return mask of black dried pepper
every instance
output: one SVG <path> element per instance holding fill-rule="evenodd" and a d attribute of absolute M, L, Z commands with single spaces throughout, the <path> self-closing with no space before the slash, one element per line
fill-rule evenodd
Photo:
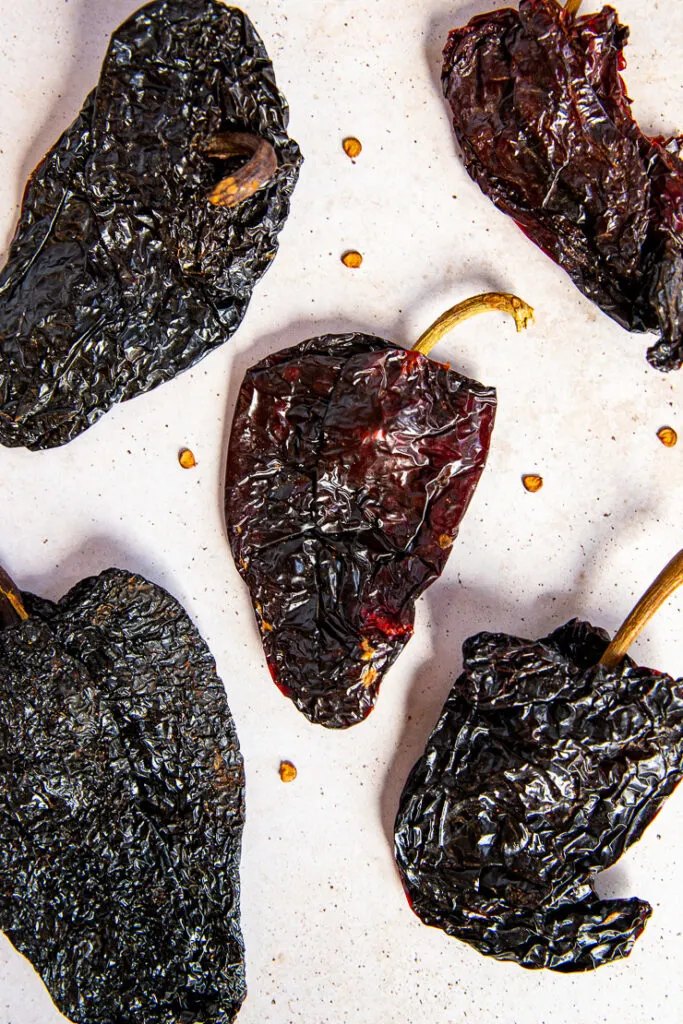
<path fill-rule="evenodd" d="M 629 331 L 659 331 L 661 338 L 647 353 L 649 362 L 660 370 L 679 369 L 683 363 L 683 167 L 680 139 L 648 138 L 636 125 L 620 74 L 625 66 L 623 51 L 629 32 L 610 6 L 599 13 L 576 18 L 580 0 L 569 0 L 564 10 L 556 0 L 520 0 L 519 11 L 507 8 L 473 18 L 466 27 L 451 32 L 444 52 L 443 89 L 452 111 L 455 130 L 470 175 L 501 210 L 513 217 L 526 234 L 570 275 L 578 289 Z"/>
<path fill-rule="evenodd" d="M 424 753 L 406 781 L 395 824 L 396 861 L 412 908 L 426 924 L 438 926 L 485 954 L 531 967 L 567 972 L 588 970 L 628 955 L 652 911 L 649 904 L 639 899 L 600 899 L 594 891 L 594 874 L 612 865 L 642 833 L 683 775 L 683 681 L 639 666 L 622 654 L 633 636 L 632 615 L 610 646 L 607 632 L 574 619 L 537 642 L 492 632 L 479 634 L 464 642 L 464 672 L 454 685 Z M 665 572 L 675 571 L 679 584 L 683 575 L 683 556 L 679 555 Z M 633 614 L 645 616 L 648 594 Z"/>
<path fill-rule="evenodd" d="M 157 0 L 134 13 L 113 35 L 98 84 L 80 114 L 31 176 L 6 267 L 0 276 L 0 444 L 44 449 L 65 443 L 90 426 L 115 402 L 127 400 L 175 377 L 228 338 L 240 325 L 255 285 L 273 260 L 301 162 L 299 147 L 286 134 L 288 111 L 262 43 L 246 15 L 215 0 Z M 270 181 L 252 194 L 254 179 Z"/>
<path fill-rule="evenodd" d="M 486 460 L 496 405 L 495 392 L 420 354 L 458 320 L 487 308 L 508 309 L 521 329 L 532 311 L 516 297 L 491 295 L 469 300 L 442 317 L 410 352 L 377 337 L 355 334 L 315 338 L 266 358 L 248 371 L 240 391 L 229 445 L 226 486 L 226 517 L 229 539 L 236 564 L 250 590 L 270 671 L 277 685 L 311 721 L 336 729 L 359 723 L 372 710 L 384 674 L 412 635 L 415 599 L 441 574 Z"/>
<path fill-rule="evenodd" d="M 19 592 L 0 575 L 0 765 L 4 798 L 0 816 L 0 927 L 40 973 L 59 1010 L 77 1024 L 179 1024 L 226 1024 L 233 1020 L 245 996 L 244 952 L 239 920 L 239 857 L 244 814 L 244 771 L 236 732 L 212 655 L 182 607 L 161 588 L 122 570 L 112 569 L 78 584 L 57 605 Z"/>

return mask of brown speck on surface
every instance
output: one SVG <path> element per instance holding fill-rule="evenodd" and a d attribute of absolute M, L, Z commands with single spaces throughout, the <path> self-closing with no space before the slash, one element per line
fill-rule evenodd
<path fill-rule="evenodd" d="M 342 255 L 341 260 L 346 267 L 352 269 L 358 269 L 361 265 L 363 261 L 363 258 L 360 252 L 353 250 L 349 250 Z"/>
<path fill-rule="evenodd" d="M 676 430 L 669 426 L 664 426 L 657 432 L 657 436 L 661 443 L 666 447 L 674 447 L 678 441 L 678 436 Z"/>
<path fill-rule="evenodd" d="M 282 782 L 289 783 L 295 780 L 298 774 L 295 766 L 291 761 L 283 760 L 280 764 L 280 777 Z"/>
<path fill-rule="evenodd" d="M 350 159 L 354 160 L 359 156 L 362 151 L 362 144 L 356 137 L 349 137 L 343 140 L 343 150 Z"/>
<path fill-rule="evenodd" d="M 532 474 L 527 474 L 522 477 L 522 482 L 525 489 L 531 493 L 537 493 L 543 486 L 544 480 L 540 475 Z"/>
<path fill-rule="evenodd" d="M 178 455 L 178 460 L 181 467 L 185 469 L 192 469 L 197 465 L 195 455 L 189 448 L 182 448 Z"/>

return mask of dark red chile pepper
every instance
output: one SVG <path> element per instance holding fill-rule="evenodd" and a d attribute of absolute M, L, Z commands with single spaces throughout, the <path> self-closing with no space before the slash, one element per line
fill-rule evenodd
<path fill-rule="evenodd" d="M 269 669 L 277 685 L 311 721 L 334 729 L 360 723 L 373 708 L 382 678 L 412 635 L 415 601 L 442 571 L 485 463 L 496 406 L 495 392 L 420 354 L 458 320 L 488 308 L 502 308 L 514 315 L 519 329 L 526 324 L 532 310 L 513 296 L 483 296 L 463 304 L 440 319 L 411 352 L 364 333 L 315 338 L 266 358 L 248 371 L 240 391 L 229 444 L 225 500 L 228 537 L 238 570 L 250 589 Z"/>
<path fill-rule="evenodd" d="M 77 584 L 57 605 L 20 592 L 0 569 L 0 770 L 3 798 L 0 813 L 0 927 L 37 970 L 60 1011 L 76 1024 L 178 1024 L 230 1024 L 245 997 L 244 952 L 239 913 L 239 862 L 244 813 L 244 769 L 235 728 L 211 653 L 181 606 L 163 589 L 123 570 L 112 569 Z"/>
<path fill-rule="evenodd" d="M 519 11 L 507 8 L 473 18 L 466 27 L 451 31 L 444 51 L 443 90 L 452 110 L 454 128 L 470 175 L 501 210 L 513 217 L 529 237 L 568 273 L 583 293 L 629 331 L 659 332 L 660 340 L 647 352 L 648 361 L 659 370 L 679 369 L 683 362 L 683 181 L 682 140 L 646 137 L 635 123 L 620 72 L 625 66 L 623 51 L 629 32 L 610 6 L 597 14 L 576 17 L 581 0 L 571 0 L 563 9 L 556 0 L 520 0 Z"/>
<path fill-rule="evenodd" d="M 148 391 L 196 363 L 235 332 L 245 313 L 254 287 L 272 262 L 302 160 L 298 145 L 287 136 L 288 108 L 276 87 L 272 67 L 262 43 L 246 15 L 215 0 L 155 0 L 132 15 L 113 35 L 96 89 L 87 98 L 82 111 L 33 173 L 25 191 L 20 219 L 0 281 L 0 444 L 38 449 L 61 445 L 81 433 L 115 403 Z"/>
<path fill-rule="evenodd" d="M 481 633 L 464 642 L 464 672 L 456 681 L 425 750 L 406 782 L 395 823 L 396 859 L 411 907 L 426 924 L 438 926 L 485 954 L 532 968 L 548 968 L 562 972 L 585 971 L 628 955 L 653 909 L 641 899 L 601 899 L 594 890 L 594 874 L 612 865 L 641 835 L 683 775 L 683 681 L 637 665 L 624 654 L 631 640 L 661 598 L 683 581 L 683 552 L 672 561 L 611 644 L 606 632 L 574 619 L 537 642 L 501 634 Z"/>

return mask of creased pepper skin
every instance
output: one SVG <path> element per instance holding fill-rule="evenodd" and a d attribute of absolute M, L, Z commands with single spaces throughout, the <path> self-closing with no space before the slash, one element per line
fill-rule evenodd
<path fill-rule="evenodd" d="M 373 708 L 382 678 L 412 635 L 415 599 L 440 575 L 486 461 L 496 406 L 496 392 L 418 354 L 365 334 L 318 337 L 270 357 L 248 370 L 240 392 L 229 444 L 225 507 L 229 540 L 237 567 L 250 590 L 269 667 L 276 684 L 312 722 L 342 729 L 362 721 Z"/>
<path fill-rule="evenodd" d="M 24 594 L 29 620 L 0 631 L 0 772 L 4 797 L 0 809 L 0 927 L 39 972 L 59 1010 L 75 1024 L 230 1024 L 245 997 L 244 952 L 239 920 L 239 862 L 244 813 L 244 770 L 235 729 L 212 655 L 180 605 L 161 588 L 121 570 L 112 569 L 78 584 L 56 605 Z"/>
<path fill-rule="evenodd" d="M 396 859 L 411 906 L 425 923 L 440 927 L 486 954 L 530 968 L 548 968 L 565 972 L 588 970 L 628 955 L 651 913 L 650 904 L 638 899 L 599 899 L 593 888 L 594 874 L 612 865 L 641 835 L 683 775 L 683 683 L 625 660 L 616 672 L 596 666 L 608 644 L 607 633 L 575 619 L 536 643 L 503 634 L 480 633 L 464 643 L 464 672 L 455 683 L 423 755 L 406 781 L 395 824 Z"/>
<path fill-rule="evenodd" d="M 623 51 L 629 32 L 611 7 L 581 18 L 568 14 L 556 0 L 521 0 L 518 11 L 506 8 L 473 18 L 465 28 L 451 31 L 444 52 L 443 89 L 452 111 L 455 131 L 469 174 L 501 210 L 513 217 L 528 236 L 568 273 L 578 288 L 612 318 L 631 331 L 658 331 L 662 337 L 646 354 L 651 365 L 663 371 L 680 368 L 683 363 L 683 162 L 680 157 L 681 139 L 648 138 L 636 125 L 620 74 L 625 65 Z"/>
<path fill-rule="evenodd" d="M 95 422 L 114 403 L 127 400 L 177 376 L 231 336 L 243 318 L 254 287 L 274 258 L 301 162 L 299 147 L 287 135 L 288 107 L 275 85 L 272 64 L 247 16 L 214 0 L 159 0 L 140 9 L 113 34 L 97 86 L 78 117 L 35 170 L 27 186 L 17 229 L 0 282 L 0 444 L 40 449 L 65 444 Z M 228 162 L 210 158 L 206 151 L 214 135 L 231 131 L 259 135 L 273 145 L 279 166 L 272 181 L 234 209 L 215 206 L 208 198 L 216 184 L 245 159 Z"/>

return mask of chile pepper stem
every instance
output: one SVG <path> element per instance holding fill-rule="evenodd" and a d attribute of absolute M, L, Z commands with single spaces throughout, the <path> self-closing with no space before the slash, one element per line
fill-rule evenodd
<path fill-rule="evenodd" d="M 683 550 L 680 550 L 671 560 L 658 576 L 638 602 L 618 631 L 600 661 L 601 665 L 609 669 L 616 669 L 631 645 L 662 604 L 683 584 Z"/>
<path fill-rule="evenodd" d="M 481 313 L 492 311 L 500 311 L 508 313 L 514 318 L 517 331 L 522 331 L 533 321 L 534 313 L 533 308 L 513 294 L 492 292 L 477 295 L 458 304 L 441 315 L 420 337 L 411 350 L 426 356 L 443 336 L 462 322 Z"/>
<path fill-rule="evenodd" d="M 24 607 L 20 592 L 6 572 L 0 567 L 0 628 L 5 628 L 16 625 L 20 622 L 27 620 L 29 616 Z"/>
<path fill-rule="evenodd" d="M 236 156 L 247 155 L 251 158 L 241 168 L 219 182 L 207 197 L 213 205 L 229 208 L 235 207 L 251 196 L 274 176 L 278 169 L 277 156 L 272 145 L 262 137 L 240 132 L 225 132 L 212 137 L 206 151 L 211 158 L 226 159 Z"/>
<path fill-rule="evenodd" d="M 575 15 L 579 11 L 582 1 L 583 0 L 566 0 L 565 6 L 564 8 L 567 13 L 571 15 Z"/>

